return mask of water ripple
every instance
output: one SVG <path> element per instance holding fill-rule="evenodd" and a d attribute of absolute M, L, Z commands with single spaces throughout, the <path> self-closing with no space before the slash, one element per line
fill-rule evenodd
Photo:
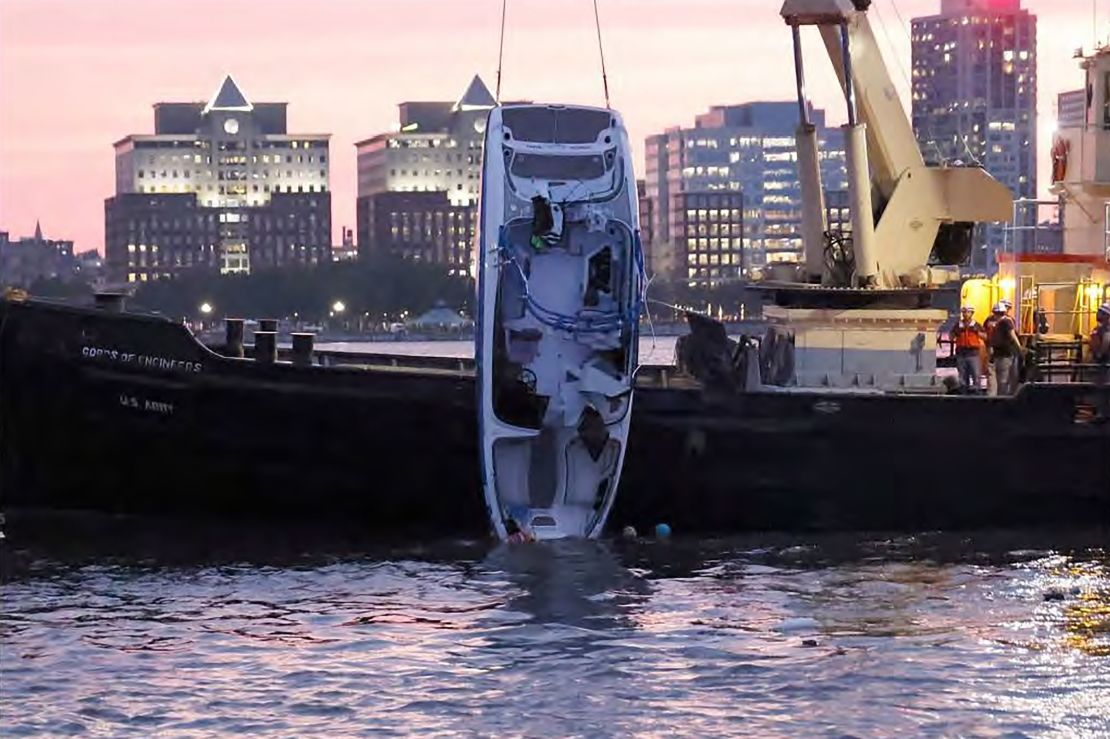
<path fill-rule="evenodd" d="M 322 554 L 245 552 L 188 559 L 151 552 L 112 553 L 23 545 L 14 533 L 5 541 L 0 629 L 0 732 L 5 736 L 111 735 L 118 736 L 501 735 L 619 736 L 646 734 L 796 736 L 1106 736 L 1110 723 L 1110 555 L 1087 536 L 1074 546 L 1038 535 L 996 533 L 955 537 L 757 537 L 707 542 L 579 544 L 491 549 L 474 543 L 441 542 Z"/>

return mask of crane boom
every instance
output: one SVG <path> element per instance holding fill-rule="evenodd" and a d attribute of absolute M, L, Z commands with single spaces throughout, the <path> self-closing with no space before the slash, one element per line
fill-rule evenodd
<path fill-rule="evenodd" d="M 820 202 L 822 195 L 815 134 L 804 113 L 806 107 L 799 27 L 817 26 L 845 95 L 848 123 L 844 127 L 854 261 L 853 286 L 867 288 L 915 287 L 929 282 L 927 267 L 944 225 L 1010 220 L 1012 192 L 979 167 L 926 167 L 904 107 L 890 76 L 866 14 L 871 0 L 785 0 L 780 14 L 793 29 L 799 100 L 803 113 L 798 136 L 798 156 L 803 202 L 803 236 L 809 280 L 835 284 L 824 258 L 827 239 L 821 209 L 805 205 Z"/>
<path fill-rule="evenodd" d="M 901 174 L 911 168 L 924 166 L 924 161 L 910 122 L 904 111 L 900 97 L 884 63 L 880 50 L 866 14 L 858 12 L 848 26 L 848 36 L 859 121 L 866 125 L 866 140 L 872 181 L 877 192 L 883 200 L 889 200 Z M 842 88 L 845 88 L 845 69 L 842 38 L 839 27 L 821 26 L 820 33 Z"/>

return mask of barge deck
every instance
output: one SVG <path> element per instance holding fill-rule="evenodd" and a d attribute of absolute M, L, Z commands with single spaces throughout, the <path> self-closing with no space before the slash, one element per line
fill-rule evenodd
<path fill-rule="evenodd" d="M 28 301 L 0 304 L 0 500 L 3 506 L 200 516 L 360 521 L 370 530 L 481 534 L 488 525 L 481 494 L 472 362 L 458 359 L 363 356 L 359 367 L 337 364 L 350 357 L 326 355 L 310 366 L 229 358 L 202 346 L 184 326 L 158 316 Z M 639 375 L 628 459 L 609 529 L 668 522 L 679 532 L 729 532 L 749 530 L 948 529 L 988 526 L 1110 523 L 1110 427 L 1099 410 L 1110 406 L 1110 389 L 1086 383 L 1031 384 L 1011 398 L 787 390 L 711 394 L 670 367 L 647 367 Z"/>

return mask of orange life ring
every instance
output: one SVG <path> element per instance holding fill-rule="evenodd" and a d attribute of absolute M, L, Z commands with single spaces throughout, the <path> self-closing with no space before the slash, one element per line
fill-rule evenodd
<path fill-rule="evenodd" d="M 1070 150 L 1070 141 L 1058 137 L 1055 141 L 1051 151 L 1052 163 L 1052 174 L 1051 181 L 1054 183 L 1063 181 L 1067 173 L 1068 157 Z"/>

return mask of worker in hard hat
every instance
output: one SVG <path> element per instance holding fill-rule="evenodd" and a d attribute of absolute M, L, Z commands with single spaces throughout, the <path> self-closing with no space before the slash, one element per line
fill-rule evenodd
<path fill-rule="evenodd" d="M 993 355 L 990 349 L 993 333 L 998 321 L 1005 313 L 1004 308 L 1001 307 L 1001 303 L 996 303 L 992 306 L 990 315 L 984 320 L 983 325 L 986 336 L 986 362 L 987 390 L 988 394 L 992 396 L 997 395 L 997 386 L 995 381 L 996 377 Z"/>
<path fill-rule="evenodd" d="M 1024 348 L 1018 338 L 1018 351 L 1014 361 L 1011 365 L 1011 373 L 1010 385 L 1014 392 L 1020 383 L 1020 377 L 1023 372 L 1025 357 Z M 1015 328 L 1015 335 L 1019 334 L 1016 329 L 1017 325 L 1013 312 L 1014 305 L 1009 299 L 1003 298 L 1001 302 L 1005 310 L 1006 316 L 1010 318 Z"/>
<path fill-rule="evenodd" d="M 1109 381 L 1108 373 L 1110 373 L 1110 302 L 1099 307 L 1096 314 L 1096 324 L 1089 337 L 1089 345 L 1091 362 L 1096 365 L 1096 382 L 1105 383 Z"/>
<path fill-rule="evenodd" d="M 1096 422 L 1103 423 L 1110 422 L 1110 389 L 1104 387 L 1110 383 L 1110 303 L 1103 303 L 1096 312 L 1096 324 L 1089 337 L 1090 362 L 1095 365 L 1094 379 L 1097 385 L 1103 386 L 1097 406 Z"/>
<path fill-rule="evenodd" d="M 1016 391 L 1017 381 L 1016 364 L 1022 351 L 1022 347 L 1018 338 L 1016 326 L 1013 319 L 1007 314 L 1007 308 L 1003 302 L 999 302 L 993 307 L 991 327 L 988 331 L 988 341 L 995 378 L 997 394 L 1004 396 L 1011 395 Z"/>
<path fill-rule="evenodd" d="M 959 319 L 951 333 L 956 356 L 956 361 L 961 391 L 965 393 L 979 393 L 982 388 L 982 369 L 981 354 L 985 345 L 986 337 L 985 329 L 974 318 L 974 305 L 966 304 L 961 307 Z"/>

